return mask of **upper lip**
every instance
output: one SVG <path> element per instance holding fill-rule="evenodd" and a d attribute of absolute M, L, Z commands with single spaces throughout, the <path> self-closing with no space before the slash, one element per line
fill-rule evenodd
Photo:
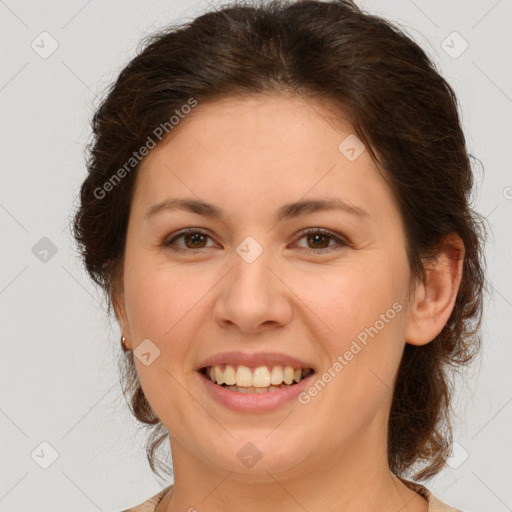
<path fill-rule="evenodd" d="M 279 365 L 284 366 L 291 366 L 296 369 L 299 368 L 305 369 L 310 368 L 314 370 L 313 366 L 309 363 L 294 357 L 284 354 L 273 352 L 268 352 L 246 353 L 238 351 L 231 351 L 217 354 L 207 358 L 200 365 L 198 369 L 201 369 L 217 365 L 227 364 L 235 366 L 242 365 L 250 367 L 269 366 Z"/>

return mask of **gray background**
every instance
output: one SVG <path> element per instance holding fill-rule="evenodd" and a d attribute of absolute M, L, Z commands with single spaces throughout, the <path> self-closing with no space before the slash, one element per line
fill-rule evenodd
<path fill-rule="evenodd" d="M 103 314 L 104 301 L 81 267 L 68 229 L 74 201 L 84 173 L 84 147 L 89 137 L 89 121 L 103 89 L 135 54 L 141 36 L 174 21 L 193 17 L 205 9 L 207 2 L 134 1 L 0 1 L 0 35 L 2 71 L 0 76 L 1 154 L 0 225 L 2 240 L 0 285 L 1 345 L 0 449 L 1 455 L 0 511 L 117 511 L 145 500 L 170 482 L 159 482 L 151 473 L 143 452 L 144 434 L 132 419 L 120 393 L 115 356 L 119 350 L 119 328 Z M 359 5 L 400 24 L 433 58 L 458 95 L 469 151 L 481 160 L 484 168 L 475 167 L 478 191 L 475 198 L 476 209 L 487 217 L 493 232 L 487 248 L 488 273 L 492 286 L 484 322 L 484 352 L 479 364 L 459 381 L 455 437 L 458 445 L 450 466 L 427 485 L 439 498 L 466 511 L 506 511 L 512 508 L 512 412 L 511 343 L 512 294 L 510 261 L 512 200 L 511 145 L 512 103 L 511 68 L 511 0 L 490 1 L 364 0 Z M 51 462 L 52 448 L 59 456 L 46 470 L 40 466 Z M 53 54 L 47 55 L 53 44 L 59 44 Z M 465 40 L 469 46 L 460 56 Z"/>

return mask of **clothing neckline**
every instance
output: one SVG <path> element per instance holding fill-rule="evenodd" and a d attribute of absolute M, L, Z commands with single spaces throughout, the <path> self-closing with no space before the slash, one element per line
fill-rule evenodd
<path fill-rule="evenodd" d="M 428 512 L 462 512 L 458 509 L 452 508 L 437 498 L 423 485 L 409 480 L 397 477 L 393 473 L 393 477 L 427 500 L 428 504 Z M 173 491 L 174 485 L 173 483 L 146 501 L 135 507 L 128 509 L 122 512 L 155 512 L 159 504 L 167 495 Z"/>

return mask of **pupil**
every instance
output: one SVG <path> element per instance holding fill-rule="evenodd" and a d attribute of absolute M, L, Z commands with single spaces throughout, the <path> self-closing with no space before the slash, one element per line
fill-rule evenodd
<path fill-rule="evenodd" d="M 311 235 L 309 236 L 310 242 L 312 238 L 314 240 L 313 243 L 314 244 L 315 244 L 317 239 L 320 238 L 324 238 L 325 241 L 326 237 L 326 236 L 322 234 L 314 234 L 316 235 Z M 324 244 L 322 244 L 322 248 L 328 246 L 328 240 L 327 242 L 327 246 L 324 242 Z"/>
<path fill-rule="evenodd" d="M 194 233 L 192 234 L 187 234 L 185 237 L 187 241 L 190 241 L 192 238 L 192 244 L 200 243 L 201 239 L 205 237 L 200 233 Z"/>

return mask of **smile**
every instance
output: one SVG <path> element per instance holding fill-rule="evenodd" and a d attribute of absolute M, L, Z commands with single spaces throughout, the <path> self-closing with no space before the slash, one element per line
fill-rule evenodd
<path fill-rule="evenodd" d="M 275 392 L 293 386 L 314 372 L 311 368 L 295 368 L 288 365 L 260 366 L 253 368 L 242 365 L 228 365 L 218 365 L 202 368 L 200 372 L 213 383 L 223 387 L 231 391 L 242 393 L 262 393 Z"/>

